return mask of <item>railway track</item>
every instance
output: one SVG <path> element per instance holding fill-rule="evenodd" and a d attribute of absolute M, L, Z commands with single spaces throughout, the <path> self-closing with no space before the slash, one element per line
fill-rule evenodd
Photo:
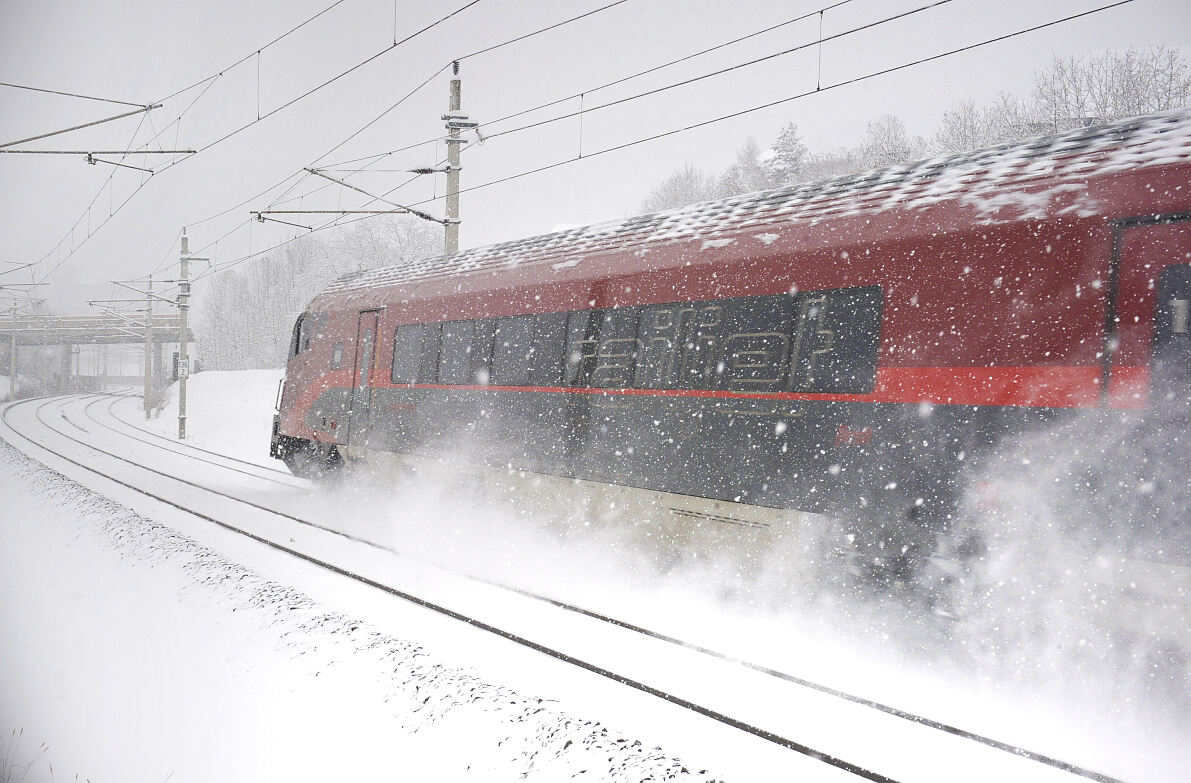
<path fill-rule="evenodd" d="M 677 687 L 627 672 L 614 656 L 590 655 L 568 643 L 567 634 L 484 617 L 478 602 L 462 607 L 416 593 L 394 581 L 319 555 L 318 539 L 294 540 L 295 525 L 364 547 L 392 549 L 307 515 L 277 508 L 278 494 L 310 505 L 310 483 L 282 471 L 165 438 L 133 424 L 114 412 L 122 395 L 87 395 L 79 397 L 33 399 L 10 404 L 0 414 L 7 440 L 36 459 L 41 451 L 70 465 L 282 553 L 623 686 L 784 749 L 805 756 L 855 778 L 886 783 L 934 779 L 1014 779 L 1093 780 L 1102 783 L 1122 783 L 1119 779 L 1037 752 L 748 661 L 588 609 L 530 591 L 464 575 L 470 582 L 569 617 L 567 629 L 594 625 L 639 640 L 633 644 L 657 645 L 708 661 L 712 671 L 736 670 L 760 698 L 771 698 L 771 688 L 810 695 L 809 704 L 832 705 L 827 711 L 844 716 L 845 732 L 855 731 L 856 745 L 874 738 L 856 727 L 877 726 L 899 737 L 915 738 L 926 751 L 926 769 L 959 752 L 972 759 L 970 770 L 959 773 L 952 767 L 940 775 L 926 774 L 902 758 L 875 764 L 871 754 L 844 743 L 843 750 L 784 728 L 769 715 L 753 718 Z M 189 480 L 176 475 L 179 461 L 194 460 L 209 467 L 205 480 Z M 133 450 L 117 453 L 96 436 L 123 438 Z M 589 627 L 577 636 L 591 635 Z"/>

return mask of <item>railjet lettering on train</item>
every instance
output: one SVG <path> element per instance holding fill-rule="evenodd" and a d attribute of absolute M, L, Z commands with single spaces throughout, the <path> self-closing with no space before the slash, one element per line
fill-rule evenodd
<path fill-rule="evenodd" d="M 1187 327 L 1191 285 L 1191 115 L 1185 111 L 1129 120 L 953 157 L 765 192 L 510 242 L 345 277 L 317 297 L 297 322 L 271 452 L 304 476 L 352 463 L 410 466 L 465 452 L 473 477 L 530 477 L 552 503 L 571 503 L 584 494 L 633 511 L 666 536 L 732 519 L 734 532 L 796 524 L 801 510 L 847 519 L 864 570 L 884 581 L 911 581 L 953 519 L 971 472 L 1006 439 L 1086 417 L 1126 438 L 1136 423 L 1163 418 L 1160 438 L 1185 439 L 1191 345 Z M 1160 505 L 1168 465 L 1153 459 Z"/>

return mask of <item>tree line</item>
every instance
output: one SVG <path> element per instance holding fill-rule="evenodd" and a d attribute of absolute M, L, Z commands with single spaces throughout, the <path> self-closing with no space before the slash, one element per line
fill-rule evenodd
<path fill-rule="evenodd" d="M 425 258 L 442 253 L 442 229 L 413 216 L 389 216 L 362 221 L 336 233 L 303 235 L 259 259 L 211 277 L 196 292 L 196 332 L 200 340 L 202 362 L 205 369 L 234 370 L 281 367 L 285 364 L 293 323 L 309 302 L 334 279 L 353 272 Z"/>
<path fill-rule="evenodd" d="M 1055 58 L 1048 66 L 1036 72 L 1031 91 L 1025 99 L 1004 92 L 986 106 L 967 99 L 947 108 L 931 138 L 910 135 L 901 119 L 888 113 L 869 121 L 863 140 L 854 147 L 814 153 L 802 142 L 796 122 L 785 124 L 771 145 L 763 151 L 751 137 L 742 144 L 733 162 L 719 175 L 687 163 L 653 187 L 641 204 L 642 211 L 657 211 L 713 199 L 855 173 L 935 156 L 949 155 L 1124 118 L 1184 107 L 1191 104 L 1191 69 L 1180 52 L 1160 46 L 1078 58 Z"/>

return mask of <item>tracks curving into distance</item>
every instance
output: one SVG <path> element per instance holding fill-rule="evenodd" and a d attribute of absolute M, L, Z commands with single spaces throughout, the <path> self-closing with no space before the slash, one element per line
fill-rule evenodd
<path fill-rule="evenodd" d="M 540 653 L 821 762 L 861 778 L 879 783 L 897 783 L 896 779 L 750 723 L 584 659 L 384 583 L 193 508 L 163 493 L 129 481 L 52 447 L 13 426 L 9 415 L 21 406 L 35 406 L 34 416 L 40 426 L 106 460 L 114 460 L 149 474 L 241 504 L 262 512 L 370 547 L 379 547 L 376 543 L 221 489 L 185 479 L 90 443 L 70 431 L 55 427 L 47 413 L 51 407 L 87 399 L 83 407 L 86 422 L 75 421 L 59 410 L 61 420 L 82 435 L 91 435 L 88 424 L 151 448 L 196 461 L 261 482 L 292 488 L 308 488 L 310 483 L 286 472 L 162 437 L 118 416 L 113 409 L 119 400 L 130 395 L 100 394 L 29 399 L 7 405 L 0 414 L 6 429 L 25 442 L 83 470 L 293 557 Z M 690 651 L 875 712 L 1081 778 L 1102 783 L 1124 783 L 1116 778 L 1055 758 L 745 660 L 527 590 L 464 574 L 464 578 L 668 645 Z M 115 427 L 91 415 L 92 407 L 107 402 L 106 413 L 124 427 Z"/>
<path fill-rule="evenodd" d="M 251 467 L 254 472 L 259 473 L 262 478 L 289 486 L 303 486 L 307 482 L 294 476 L 287 470 L 270 467 L 226 455 L 163 436 L 139 426 L 118 415 L 114 409 L 115 404 L 122 397 L 140 398 L 135 395 L 111 395 L 107 405 L 106 411 L 111 418 L 126 426 L 127 431 L 123 431 L 99 421 L 100 426 L 123 436 L 176 453 L 189 454 L 199 453 L 218 457 L 221 462 L 231 463 Z M 283 478 L 269 479 L 270 474 Z"/>

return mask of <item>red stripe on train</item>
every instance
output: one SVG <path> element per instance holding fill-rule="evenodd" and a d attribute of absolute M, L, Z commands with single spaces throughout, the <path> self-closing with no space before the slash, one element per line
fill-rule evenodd
<path fill-rule="evenodd" d="M 924 402 L 948 405 L 1090 408 L 1099 406 L 1101 369 L 1097 366 L 1021 367 L 894 367 L 877 369 L 874 392 L 867 394 L 803 394 L 787 392 L 770 393 L 718 390 L 646 389 L 607 389 L 579 387 L 421 384 L 392 384 L 386 380 L 375 385 L 392 388 L 453 389 L 582 394 L 614 396 L 654 396 L 732 399 L 762 399 L 916 404 Z M 1149 371 L 1147 367 L 1121 367 L 1114 370 L 1110 399 L 1111 408 L 1143 409 L 1146 405 Z"/>

